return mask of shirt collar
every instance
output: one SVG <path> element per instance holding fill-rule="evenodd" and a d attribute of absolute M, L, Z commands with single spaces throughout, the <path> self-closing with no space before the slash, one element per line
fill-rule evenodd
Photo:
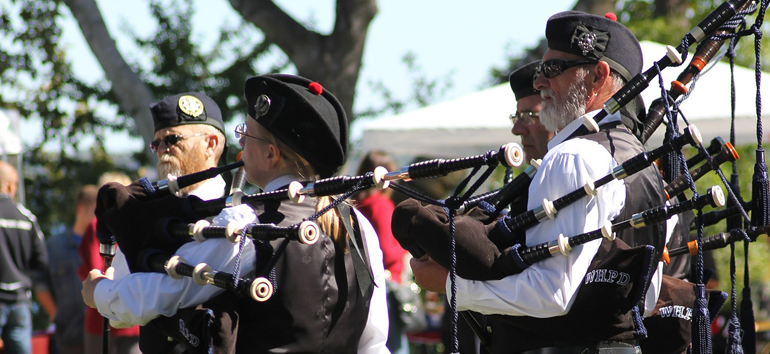
<path fill-rule="evenodd" d="M 264 189 L 264 192 L 270 192 L 276 190 L 289 184 L 294 181 L 299 181 L 298 176 L 291 174 L 286 174 L 288 175 L 283 175 L 274 179 L 267 184 Z"/>
<path fill-rule="evenodd" d="M 576 131 L 583 125 L 584 119 L 592 119 L 601 109 L 595 110 L 585 114 L 579 118 L 574 120 L 556 134 L 548 143 L 548 149 L 550 150 L 565 141 Z M 611 122 L 620 121 L 621 117 L 619 111 L 604 117 L 598 124 L 600 126 Z"/>
<path fill-rule="evenodd" d="M 214 178 L 208 179 L 202 184 L 197 187 L 188 194 L 193 195 L 198 197 L 204 200 L 211 200 L 220 198 L 224 196 L 226 184 L 223 178 L 219 175 Z"/>

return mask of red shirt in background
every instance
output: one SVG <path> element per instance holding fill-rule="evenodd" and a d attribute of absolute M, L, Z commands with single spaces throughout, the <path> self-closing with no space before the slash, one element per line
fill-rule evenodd
<path fill-rule="evenodd" d="M 96 218 L 94 218 L 89 226 L 84 233 L 83 238 L 78 250 L 82 263 L 78 270 L 78 275 L 83 281 L 90 271 L 94 269 L 104 270 L 104 262 L 99 253 L 99 242 L 96 236 Z M 94 335 L 101 335 L 103 328 L 103 318 L 99 312 L 95 309 L 90 307 L 86 307 L 85 324 L 85 332 Z M 132 337 L 139 336 L 139 326 L 133 326 L 128 328 L 111 328 L 111 336 L 119 336 Z"/>
<path fill-rule="evenodd" d="M 401 275 L 403 268 L 403 262 L 406 252 L 394 237 L 391 230 L 391 225 L 392 217 L 395 207 L 391 199 L 379 192 L 375 192 L 362 200 L 358 201 L 356 207 L 371 223 L 378 236 L 379 241 L 383 254 L 384 268 L 391 272 L 391 279 L 399 283 L 401 282 Z"/>

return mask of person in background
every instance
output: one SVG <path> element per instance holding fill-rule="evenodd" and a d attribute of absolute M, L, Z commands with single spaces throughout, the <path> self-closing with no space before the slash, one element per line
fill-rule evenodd
<path fill-rule="evenodd" d="M 84 321 L 86 310 L 80 294 L 81 282 L 77 273 L 78 268 L 82 263 L 78 250 L 80 244 L 86 231 L 94 218 L 94 212 L 98 187 L 94 185 L 86 185 L 81 188 L 76 198 L 75 205 L 75 217 L 74 224 L 64 232 L 55 235 L 45 240 L 49 257 L 49 266 L 45 281 L 35 284 L 36 295 L 39 301 L 51 318 L 51 322 L 55 324 L 54 340 L 59 354 L 79 354 L 84 352 Z"/>
<path fill-rule="evenodd" d="M 93 215 L 93 207 L 90 211 L 91 216 L 88 221 L 88 225 L 83 233 L 83 238 L 77 251 L 80 257 L 80 265 L 77 269 L 79 282 L 87 276 L 89 270 L 95 268 L 104 269 L 104 261 L 99 252 L 99 242 L 96 236 L 96 219 Z M 102 350 L 103 326 L 103 318 L 97 311 L 82 304 L 82 297 L 79 293 L 82 286 L 78 286 L 77 300 L 85 307 L 85 314 L 83 322 L 83 349 L 80 353 L 95 354 L 101 354 Z M 140 353 L 138 345 L 139 337 L 139 326 L 134 326 L 125 328 L 110 328 L 110 353 L 119 354 L 123 353 L 136 354 Z M 126 185 L 131 183 L 131 179 L 127 175 L 117 172 L 106 172 L 99 177 L 98 186 L 111 182 L 116 182 Z M 94 206 L 96 199 L 96 195 L 94 195 Z M 59 327 L 57 323 L 57 333 Z"/>
<path fill-rule="evenodd" d="M 402 271 L 404 267 L 404 258 L 407 253 L 394 238 L 391 231 L 391 224 L 392 216 L 395 206 L 391 199 L 392 189 L 379 190 L 375 187 L 362 191 L 355 195 L 355 207 L 369 220 L 376 231 L 383 254 L 383 259 L 385 270 L 386 284 L 389 288 L 388 295 L 388 312 L 390 324 L 386 346 L 393 354 L 400 354 L 409 353 L 409 347 L 404 326 L 398 312 L 402 310 L 398 305 L 390 287 L 395 287 L 402 283 Z M 364 156 L 358 168 L 357 175 L 362 175 L 368 172 L 372 172 L 379 165 L 389 171 L 395 171 L 397 167 L 395 162 L 389 154 L 383 151 L 371 151 Z"/>
<path fill-rule="evenodd" d="M 6 354 L 26 354 L 31 353 L 32 322 L 30 306 L 32 284 L 31 271 L 44 271 L 49 263 L 43 234 L 33 214 L 15 201 L 18 185 L 18 174 L 15 168 L 5 161 L 0 161 L 0 333 Z"/>
<path fill-rule="evenodd" d="M 534 88 L 533 83 L 539 73 L 540 60 L 528 64 L 512 72 L 509 78 L 509 82 L 516 99 L 517 107 L 516 113 L 510 116 L 513 134 L 520 137 L 525 155 L 526 163 L 533 159 L 542 159 L 545 155 L 548 149 L 548 141 L 554 136 L 553 132 L 547 130 L 539 120 L 542 100 L 540 95 L 540 91 Z"/>

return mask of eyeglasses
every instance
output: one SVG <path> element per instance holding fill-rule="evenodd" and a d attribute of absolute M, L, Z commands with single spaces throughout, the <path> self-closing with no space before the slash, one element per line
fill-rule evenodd
<path fill-rule="evenodd" d="M 540 72 L 547 78 L 554 78 L 562 73 L 566 70 L 573 67 L 583 65 L 593 64 L 597 64 L 599 62 L 592 60 L 575 60 L 575 61 L 556 59 L 550 59 L 541 63 L 540 68 Z"/>
<path fill-rule="evenodd" d="M 508 115 L 512 125 L 516 123 L 517 121 L 521 121 L 525 125 L 530 125 L 534 123 L 539 119 L 539 114 L 535 112 L 529 111 L 524 111 L 516 113 Z"/>
<path fill-rule="evenodd" d="M 197 134 L 187 135 L 172 134 L 166 136 L 161 139 L 156 139 L 150 143 L 150 148 L 152 152 L 157 152 L 162 141 L 167 147 L 169 147 L 176 144 L 182 140 L 188 138 L 202 136 L 206 136 L 209 134 L 201 133 L 195 133 Z"/>
<path fill-rule="evenodd" d="M 243 135 L 244 136 L 258 140 L 268 143 L 272 143 L 271 142 L 263 138 L 262 138 L 247 134 L 247 127 L 246 123 L 240 123 L 242 124 L 238 124 L 235 128 L 235 132 L 236 138 L 240 139 Z"/>

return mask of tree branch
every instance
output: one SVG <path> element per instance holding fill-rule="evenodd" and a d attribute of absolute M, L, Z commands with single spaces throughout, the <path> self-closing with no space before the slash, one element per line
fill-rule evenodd
<path fill-rule="evenodd" d="M 279 46 L 287 55 L 291 61 L 295 63 L 308 53 L 318 53 L 322 35 L 307 29 L 281 9 L 272 0 L 230 0 L 230 4 L 243 18 L 256 26 L 264 33 L 266 40 Z"/>
<path fill-rule="evenodd" d="M 148 146 L 154 135 L 154 124 L 148 107 L 155 100 L 151 91 L 131 68 L 119 52 L 114 40 L 110 35 L 95 0 L 64 0 L 75 18 L 90 48 L 99 62 L 107 78 L 111 83 L 111 88 L 123 110 L 131 117 L 144 141 Z M 145 149 L 145 154 L 153 161 L 157 158 L 149 149 Z"/>
<path fill-rule="evenodd" d="M 296 67 L 300 75 L 320 82 L 338 98 L 349 117 L 351 117 L 356 84 L 361 65 L 365 41 L 369 25 L 377 12 L 376 0 L 337 0 L 335 25 L 331 35 L 323 35 L 306 28 L 282 10 L 271 0 L 229 0 L 234 9 L 245 19 L 261 29 L 268 41 L 274 43 L 283 50 Z"/>

